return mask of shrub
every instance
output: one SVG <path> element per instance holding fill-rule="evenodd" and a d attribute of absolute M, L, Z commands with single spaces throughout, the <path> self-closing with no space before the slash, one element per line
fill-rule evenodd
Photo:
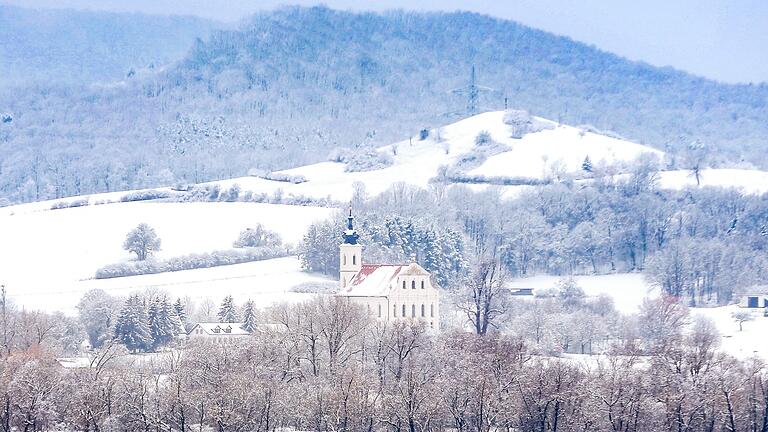
<path fill-rule="evenodd" d="M 266 229 L 260 224 L 256 224 L 256 228 L 248 228 L 240 233 L 238 240 L 235 241 L 233 245 L 236 248 L 268 247 L 275 247 L 281 245 L 282 241 L 279 235 L 275 232 Z"/>
<path fill-rule="evenodd" d="M 335 292 L 338 288 L 338 284 L 334 282 L 328 281 L 330 282 L 306 282 L 295 286 L 289 289 L 290 292 L 298 293 L 317 294 L 323 294 Z"/>
<path fill-rule="evenodd" d="M 70 208 L 81 207 L 89 205 L 89 201 L 86 197 L 86 199 L 80 199 L 69 202 L 63 201 L 57 202 L 51 205 L 50 209 L 52 210 Z"/>
<path fill-rule="evenodd" d="M 285 248 L 275 247 L 261 247 L 259 248 L 252 248 L 216 251 L 210 253 L 192 254 L 176 257 L 165 260 L 151 260 L 128 262 L 108 265 L 97 270 L 95 275 L 95 279 L 103 279 L 169 272 L 212 267 L 250 262 L 287 256 L 291 252 Z"/>
<path fill-rule="evenodd" d="M 421 129 L 419 133 L 419 139 L 422 140 L 422 141 L 427 139 L 428 138 L 430 133 L 428 129 L 424 128 L 426 129 Z"/>
<path fill-rule="evenodd" d="M 308 182 L 307 178 L 301 175 L 294 175 L 283 173 L 273 173 L 271 172 L 259 177 L 269 180 L 297 184 Z"/>
<path fill-rule="evenodd" d="M 554 129 L 553 125 L 547 122 L 541 121 L 531 116 L 527 111 L 521 110 L 507 110 L 504 115 L 503 122 L 511 128 L 511 137 L 517 139 L 521 139 L 524 135 L 550 129 Z"/>
<path fill-rule="evenodd" d="M 394 158 L 389 154 L 373 150 L 369 150 L 367 151 L 354 153 L 347 158 L 345 170 L 347 172 L 358 172 L 371 171 L 385 168 L 392 165 L 394 162 Z"/>
<path fill-rule="evenodd" d="M 478 133 L 478 134 L 475 138 L 475 145 L 478 146 L 483 146 L 492 142 L 492 137 L 488 131 L 482 131 Z"/>
<path fill-rule="evenodd" d="M 122 202 L 127 202 L 142 201 L 169 198 L 171 194 L 167 191 L 153 190 L 147 190 L 141 191 L 132 192 L 122 196 L 120 200 Z"/>

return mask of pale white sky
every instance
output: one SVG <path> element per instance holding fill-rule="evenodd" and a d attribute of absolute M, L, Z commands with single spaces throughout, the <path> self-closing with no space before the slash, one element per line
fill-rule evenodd
<path fill-rule="evenodd" d="M 396 0 L 383 1 L 369 0 L 327 0 L 322 3 L 332 8 L 362 10 L 382 10 L 395 8 L 423 10 L 469 10 L 518 21 L 527 25 L 570 37 L 635 60 L 641 60 L 659 66 L 671 66 L 711 78 L 728 82 L 768 82 L 768 0 Z M 256 11 L 286 4 L 314 5 L 322 2 L 309 0 L 31 0 L 0 0 L 4 3 L 36 8 L 79 8 L 101 10 L 143 12 L 153 14 L 180 14 L 195 15 L 225 21 L 236 21 Z"/>

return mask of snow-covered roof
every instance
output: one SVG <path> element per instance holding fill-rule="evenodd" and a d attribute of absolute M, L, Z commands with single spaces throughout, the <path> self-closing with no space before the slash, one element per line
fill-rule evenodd
<path fill-rule="evenodd" d="M 198 328 L 202 329 L 205 334 L 218 336 L 225 335 L 248 335 L 250 333 L 242 329 L 243 323 L 236 322 L 224 323 L 213 322 L 211 323 L 197 323 L 197 325 L 190 330 L 189 334 L 193 334 Z"/>
<path fill-rule="evenodd" d="M 393 287 L 393 285 L 399 275 L 429 275 L 429 273 L 416 263 L 410 264 L 363 264 L 360 271 L 353 277 L 348 286 L 342 289 L 339 293 L 340 295 L 356 297 L 359 296 L 386 296 Z"/>
<path fill-rule="evenodd" d="M 62 357 L 55 360 L 63 367 L 68 369 L 79 368 L 89 368 L 92 366 L 92 362 L 90 358 L 86 357 Z"/>

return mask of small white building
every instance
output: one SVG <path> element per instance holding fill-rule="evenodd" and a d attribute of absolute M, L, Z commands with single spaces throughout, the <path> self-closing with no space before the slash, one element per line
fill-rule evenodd
<path fill-rule="evenodd" d="M 745 308 L 768 308 L 768 294 L 750 294 L 742 296 L 739 306 Z"/>
<path fill-rule="evenodd" d="M 362 246 L 358 242 L 359 236 L 353 226 L 353 217 L 350 209 L 347 226 L 344 232 L 344 241 L 340 246 L 340 290 L 338 294 L 364 306 L 374 318 L 385 321 L 402 320 L 423 320 L 432 328 L 439 328 L 439 289 L 432 284 L 430 273 L 416 263 L 392 264 L 363 264 Z"/>
<path fill-rule="evenodd" d="M 197 323 L 187 334 L 187 339 L 190 341 L 204 340 L 214 342 L 223 342 L 236 340 L 251 335 L 248 331 L 242 329 L 243 323 Z"/>

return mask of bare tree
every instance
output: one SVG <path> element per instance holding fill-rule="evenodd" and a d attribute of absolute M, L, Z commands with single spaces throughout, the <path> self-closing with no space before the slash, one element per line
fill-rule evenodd
<path fill-rule="evenodd" d="M 749 311 L 742 310 L 740 311 L 736 311 L 731 314 L 732 318 L 738 323 L 739 327 L 739 331 L 743 331 L 743 323 L 754 320 L 753 314 Z"/>
<path fill-rule="evenodd" d="M 499 319 L 506 313 L 508 308 L 507 299 L 507 292 L 504 286 L 504 277 L 502 265 L 495 259 L 483 259 L 477 265 L 465 284 L 465 292 L 464 297 L 457 307 L 464 313 L 478 335 L 485 335 L 491 327 L 497 327 Z"/>

